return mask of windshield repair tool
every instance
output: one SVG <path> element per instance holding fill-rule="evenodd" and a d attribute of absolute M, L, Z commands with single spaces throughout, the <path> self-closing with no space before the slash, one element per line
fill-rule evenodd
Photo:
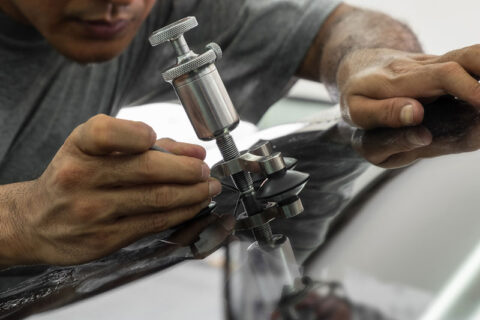
<path fill-rule="evenodd" d="M 171 43 L 177 55 L 176 64 L 163 73 L 164 80 L 172 85 L 184 108 L 199 139 L 207 141 L 215 140 L 224 160 L 212 167 L 211 176 L 222 180 L 231 178 L 239 192 L 244 212 L 237 216 L 237 229 L 245 229 L 252 230 L 259 246 L 278 247 L 278 237 L 272 234 L 270 223 L 273 219 L 280 217 L 291 217 L 303 212 L 302 201 L 297 197 L 309 178 L 308 174 L 290 170 L 296 162 L 296 159 L 285 158 L 278 152 L 273 152 L 271 145 L 267 142 L 261 142 L 247 151 L 240 153 L 230 133 L 239 124 L 239 117 L 214 63 L 222 57 L 222 50 L 216 43 L 207 44 L 205 53 L 197 54 L 191 50 L 183 34 L 199 25 L 195 17 L 187 17 L 154 32 L 148 39 L 153 47 L 166 42 Z M 253 176 L 264 181 L 255 191 Z"/>

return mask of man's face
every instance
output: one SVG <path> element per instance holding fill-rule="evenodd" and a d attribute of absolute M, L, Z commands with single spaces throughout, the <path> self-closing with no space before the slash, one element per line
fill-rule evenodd
<path fill-rule="evenodd" d="M 0 0 L 0 8 L 8 14 L 23 22 L 34 26 L 47 40 L 53 46 L 65 56 L 82 63 L 106 61 L 118 55 L 129 45 L 142 23 L 149 13 L 156 0 L 26 0 Z"/>

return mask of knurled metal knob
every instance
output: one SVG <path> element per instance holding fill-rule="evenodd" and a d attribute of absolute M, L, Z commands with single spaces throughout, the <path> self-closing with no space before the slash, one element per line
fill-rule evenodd
<path fill-rule="evenodd" d="M 149 39 L 152 47 L 169 41 L 176 53 L 176 63 L 162 74 L 165 81 L 173 86 L 200 140 L 213 140 L 219 135 L 234 129 L 239 122 L 239 118 L 216 67 L 215 63 L 222 55 L 221 47 L 212 43 L 207 46 L 207 50 L 202 53 L 198 54 L 191 50 L 185 38 L 184 33 L 199 25 L 195 17 L 187 17 L 153 32 Z"/>
<path fill-rule="evenodd" d="M 153 34 L 149 37 L 149 41 L 153 47 L 163 43 L 176 39 L 183 35 L 186 32 L 198 26 L 198 23 L 195 17 L 191 16 L 182 19 L 169 25 L 162 28 L 152 33 Z"/>
<path fill-rule="evenodd" d="M 215 53 L 216 57 L 216 60 L 218 60 L 222 59 L 223 53 L 221 47 L 217 44 L 213 42 L 212 42 L 208 44 L 207 44 L 206 48 L 211 50 Z"/>
<path fill-rule="evenodd" d="M 217 57 L 213 50 L 209 50 L 204 53 L 193 58 L 181 64 L 171 68 L 163 73 L 162 75 L 165 81 L 168 82 L 172 81 L 177 78 L 192 71 L 196 70 L 206 65 L 208 65 L 216 61 Z"/>

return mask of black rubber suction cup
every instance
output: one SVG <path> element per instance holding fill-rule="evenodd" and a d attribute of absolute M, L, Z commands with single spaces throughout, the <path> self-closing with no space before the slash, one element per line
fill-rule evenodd
<path fill-rule="evenodd" d="M 286 199 L 296 196 L 301 192 L 309 178 L 309 174 L 292 170 L 290 170 L 285 172 L 285 174 L 278 176 L 274 176 L 269 178 L 261 185 L 256 194 L 258 199 L 265 200 L 269 200 L 275 202 L 281 202 Z"/>

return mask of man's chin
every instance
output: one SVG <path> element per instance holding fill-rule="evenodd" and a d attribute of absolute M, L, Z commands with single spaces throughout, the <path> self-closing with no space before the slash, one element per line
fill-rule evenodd
<path fill-rule="evenodd" d="M 61 54 L 67 58 L 81 64 L 95 63 L 99 63 L 108 61 L 113 59 L 122 52 L 60 52 Z"/>
<path fill-rule="evenodd" d="M 95 63 L 99 63 L 108 61 L 113 59 L 122 53 L 126 49 L 127 45 L 109 45 L 105 43 L 98 44 L 94 43 L 81 45 L 65 47 L 61 46 L 54 46 L 58 52 L 67 58 L 81 64 Z"/>

